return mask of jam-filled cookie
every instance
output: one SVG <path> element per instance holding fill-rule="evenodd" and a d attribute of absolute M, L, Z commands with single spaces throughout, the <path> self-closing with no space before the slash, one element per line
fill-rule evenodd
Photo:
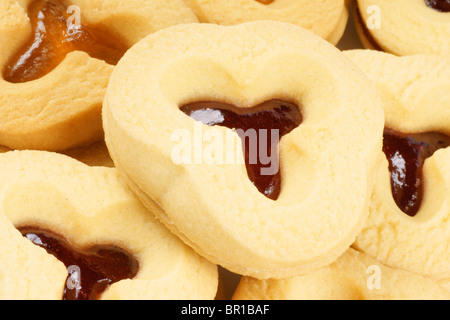
<path fill-rule="evenodd" d="M 355 247 L 389 266 L 406 270 L 428 276 L 448 284 L 450 279 L 450 145 L 450 59 L 436 55 L 414 55 L 406 57 L 399 57 L 386 53 L 370 50 L 354 50 L 345 53 L 366 72 L 379 89 L 383 100 L 386 118 L 382 160 L 379 165 L 379 173 L 372 195 L 369 220 L 362 232 L 357 238 Z"/>
<path fill-rule="evenodd" d="M 171 27 L 147 37 L 129 51 L 115 69 L 108 87 L 103 110 L 106 142 L 117 168 L 146 205 L 158 211 L 160 219 L 175 233 L 205 257 L 233 272 L 262 278 L 291 276 L 329 264 L 347 249 L 367 218 L 368 192 L 372 188 L 373 172 L 382 145 L 383 114 L 377 91 L 365 75 L 336 48 L 310 31 L 288 23 L 269 21 L 257 21 L 234 26 L 195 24 Z"/>
<path fill-rule="evenodd" d="M 383 51 L 401 56 L 415 54 L 440 54 L 446 56 L 450 55 L 450 0 L 413 0 L 409 1 L 399 0 L 357 0 L 354 9 L 354 16 L 356 24 L 356 30 L 365 48 Z"/>
<path fill-rule="evenodd" d="M 101 123 L 101 106 L 110 74 L 114 66 L 130 46 L 148 34 L 165 27 L 178 23 L 198 21 L 191 10 L 180 0 L 26 0 L 22 1 L 10 0 L 0 0 L 0 145 L 5 145 L 12 149 L 33 149 L 58 151 L 90 143 L 101 139 L 103 133 Z"/>
<path fill-rule="evenodd" d="M 344 32 L 348 19 L 348 0 L 331 0 L 319 1 L 297 0 L 236 0 L 232 1 L 226 0 L 184 0 L 187 5 L 190 6 L 198 18 L 200 22 L 209 23 L 214 23 L 224 25 L 233 25 L 256 20 L 274 20 L 292 23 L 310 30 L 332 43 L 337 44 Z"/>
<path fill-rule="evenodd" d="M 247 277 L 242 278 L 233 296 L 233 300 L 425 300 L 450 300 L 450 293 L 435 281 L 423 276 L 403 270 L 390 268 L 380 263 L 366 254 L 350 249 L 333 263 L 319 270 L 309 274 L 288 279 L 276 280 L 259 280 Z"/>
<path fill-rule="evenodd" d="M 115 168 L 90 167 L 64 155 L 40 151 L 14 151 L 0 155 L 0 240 L 0 299 L 128 299 L 214 299 L 217 289 L 218 278 L 217 267 L 198 255 L 175 236 L 153 217 L 129 189 L 121 182 Z"/>

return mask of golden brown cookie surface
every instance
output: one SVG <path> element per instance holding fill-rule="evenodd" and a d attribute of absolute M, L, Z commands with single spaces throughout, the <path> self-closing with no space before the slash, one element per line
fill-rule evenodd
<path fill-rule="evenodd" d="M 1 0 L 0 5 L 0 67 L 1 71 L 0 84 L 0 144 L 15 149 L 33 149 L 58 151 L 94 142 L 102 137 L 101 116 L 101 105 L 112 67 L 129 47 L 148 34 L 175 23 L 198 21 L 181 0 L 161 1 L 152 1 L 144 0 L 134 1 L 96 0 L 92 1 L 34 0 L 19 1 Z"/>

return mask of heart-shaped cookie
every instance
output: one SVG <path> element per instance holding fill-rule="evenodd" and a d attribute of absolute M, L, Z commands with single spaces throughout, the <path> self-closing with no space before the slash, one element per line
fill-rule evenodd
<path fill-rule="evenodd" d="M 102 139 L 101 107 L 108 80 L 114 65 L 128 48 L 145 36 L 162 28 L 178 23 L 195 22 L 196 18 L 189 8 L 180 0 L 129 0 L 125 1 L 87 0 L 27 0 L 23 1 L 1 0 L 0 5 L 0 144 L 13 149 L 33 149 L 59 151 L 91 143 Z"/>
<path fill-rule="evenodd" d="M 111 168 L 90 167 L 64 155 L 39 151 L 15 151 L 0 155 L 0 236 L 2 244 L 0 248 L 0 299 L 98 299 L 214 299 L 217 289 L 218 278 L 217 267 L 198 255 L 170 232 L 149 213 L 137 198 L 120 180 L 116 170 Z"/>
<path fill-rule="evenodd" d="M 104 102 L 104 125 L 107 144 L 117 168 L 146 205 L 176 234 L 202 255 L 236 273 L 262 278 L 291 276 L 319 268 L 333 261 L 349 247 L 367 218 L 368 192 L 372 188 L 374 169 L 382 146 L 383 114 L 377 92 L 365 75 L 333 46 L 312 32 L 288 23 L 269 21 L 257 21 L 229 27 L 210 24 L 194 24 L 171 27 L 148 37 L 132 48 L 120 62 L 113 73 Z M 253 108 L 269 101 L 281 101 L 289 109 L 302 114 L 302 122 L 281 138 L 278 147 L 268 152 L 265 138 L 257 139 L 257 133 L 278 142 L 280 130 L 263 126 L 235 128 L 219 125 L 224 114 L 207 105 L 211 102 L 232 105 L 236 114 L 254 117 L 256 113 Z M 252 149 L 260 147 L 261 175 L 281 174 L 280 193 L 276 200 L 268 198 L 250 179 L 244 158 L 243 135 Z M 208 103 L 199 116 L 183 113 L 183 107 L 202 102 Z"/>
<path fill-rule="evenodd" d="M 450 205 L 449 201 L 450 171 L 450 93 L 450 59 L 436 55 L 414 55 L 406 57 L 399 57 L 381 52 L 369 50 L 346 51 L 347 56 L 363 69 L 376 85 L 383 99 L 386 118 L 386 129 L 384 141 L 383 156 L 379 165 L 379 173 L 372 196 L 369 220 L 356 240 L 355 247 L 391 267 L 407 270 L 427 276 L 448 284 L 450 277 Z"/>
<path fill-rule="evenodd" d="M 233 25 L 258 20 L 272 20 L 286 22 L 294 24 L 310 30 L 333 44 L 337 44 L 344 32 L 349 17 L 348 8 L 349 0 L 331 0 L 319 1 L 297 0 L 236 0 L 232 1 L 226 0 L 184 0 L 187 5 L 192 8 L 201 23 L 212 23 L 224 25 Z"/>

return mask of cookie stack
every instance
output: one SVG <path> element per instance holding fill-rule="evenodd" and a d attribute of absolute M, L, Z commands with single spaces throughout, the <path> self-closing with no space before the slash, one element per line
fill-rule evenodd
<path fill-rule="evenodd" d="M 379 1 L 370 7 L 364 0 L 353 4 L 355 20 L 349 20 L 350 1 L 249 0 L 93 1 L 32 0 L 24 2 L 0 0 L 0 62 L 3 71 L 0 81 L 0 143 L 6 150 L 0 157 L 0 236 L 4 244 L 0 249 L 0 299 L 286 299 L 450 299 L 450 228 L 449 222 L 450 154 L 450 61 L 447 53 L 449 37 L 438 35 L 428 46 L 397 41 L 389 45 L 398 28 L 388 23 L 398 1 Z M 436 17 L 434 28 L 450 26 L 445 0 L 418 6 L 425 17 Z M 364 48 L 343 51 L 339 45 L 346 27 L 354 22 Z M 368 35 L 380 16 L 381 31 L 372 33 L 378 44 L 372 47 Z M 240 283 L 224 294 L 223 286 L 230 288 L 231 277 Z"/>

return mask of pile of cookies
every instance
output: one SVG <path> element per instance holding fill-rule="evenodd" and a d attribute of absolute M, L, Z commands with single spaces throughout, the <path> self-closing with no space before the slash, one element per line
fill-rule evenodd
<path fill-rule="evenodd" d="M 323 0 L 0 0 L 0 229 L 0 299 L 174 299 L 197 300 L 228 299 L 240 300 L 263 299 L 369 299 L 450 299 L 450 4 L 448 0 L 414 0 L 405 9 L 403 0 Z M 349 25 L 353 25 L 362 47 L 344 50 L 340 44 Z M 230 277 L 240 282 L 228 292 Z"/>

